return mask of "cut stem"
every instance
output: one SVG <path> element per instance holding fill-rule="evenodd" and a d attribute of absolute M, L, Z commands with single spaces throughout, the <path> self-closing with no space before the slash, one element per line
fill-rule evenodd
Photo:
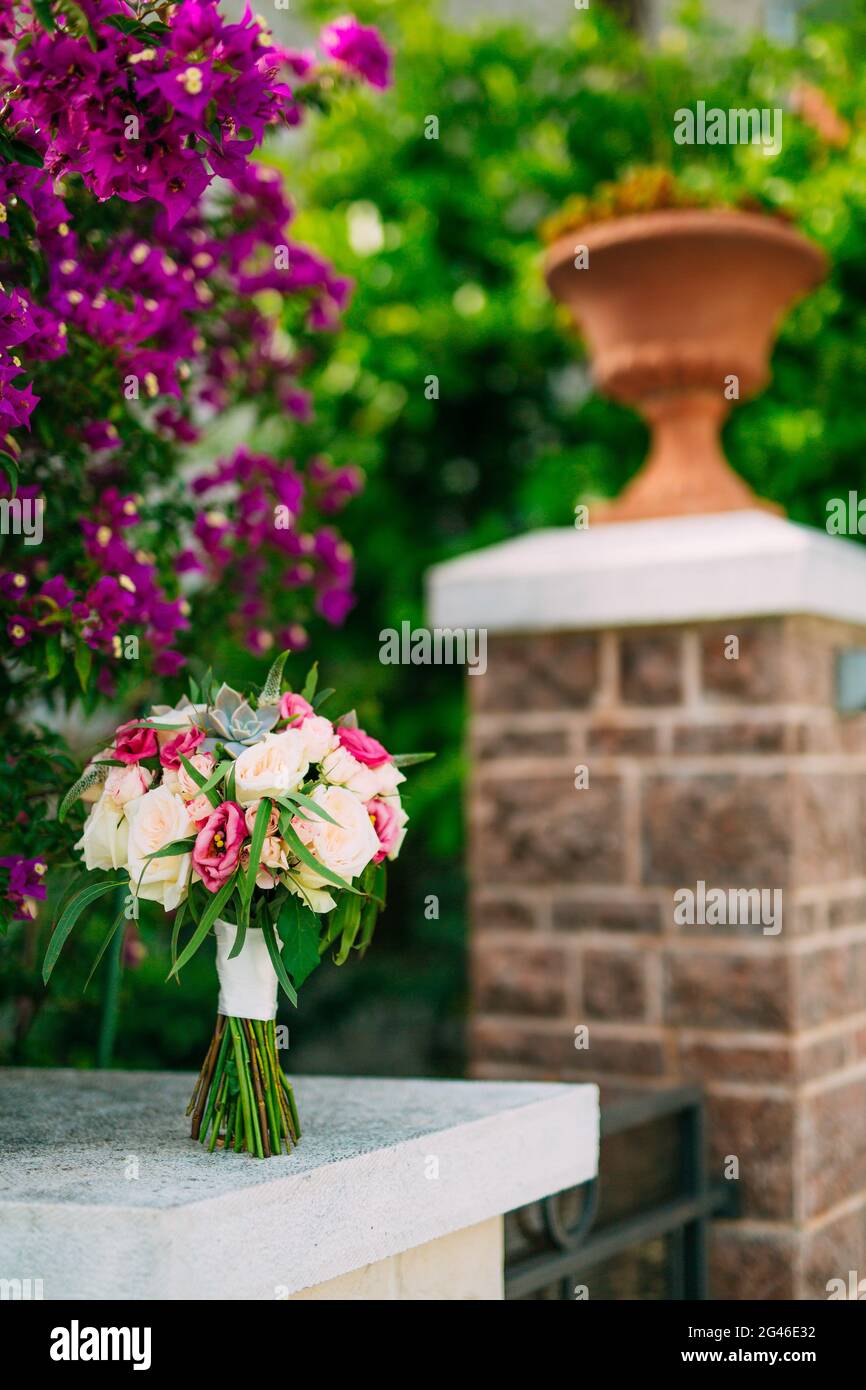
<path fill-rule="evenodd" d="M 229 1151 L 248 1153 L 260 1158 L 272 1156 L 291 1151 L 301 1132 L 292 1088 L 281 1069 L 276 1046 L 275 1022 L 218 1016 L 213 1034 L 186 1113 L 192 1115 L 191 1135 L 212 1152 L 219 1148 Z"/>

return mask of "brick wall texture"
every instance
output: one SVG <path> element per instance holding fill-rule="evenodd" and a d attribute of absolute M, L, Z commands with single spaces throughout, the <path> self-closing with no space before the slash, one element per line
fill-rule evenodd
<path fill-rule="evenodd" d="M 634 630 L 490 637 L 487 674 L 468 678 L 472 775 L 469 795 L 472 977 L 471 1062 L 474 1076 L 581 1079 L 643 1087 L 700 1082 L 708 1094 L 711 1176 L 721 1178 L 727 1155 L 739 1159 L 739 1218 L 716 1226 L 711 1244 L 714 1295 L 727 1298 L 826 1298 L 830 1278 L 866 1277 L 866 715 L 840 716 L 834 708 L 835 662 L 840 648 L 866 646 L 866 630 L 820 619 L 792 617 Z M 673 893 L 702 881 L 709 887 L 780 889 L 783 907 L 782 931 L 770 936 L 757 924 L 676 926 Z M 575 1028 L 588 1027 L 589 1047 L 575 1048 Z"/>

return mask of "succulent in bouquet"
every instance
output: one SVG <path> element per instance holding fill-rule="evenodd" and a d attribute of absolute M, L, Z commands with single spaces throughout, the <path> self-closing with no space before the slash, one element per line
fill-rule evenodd
<path fill-rule="evenodd" d="M 94 757 L 58 808 L 61 821 L 79 798 L 91 805 L 77 847 L 86 870 L 102 876 L 77 888 L 60 911 L 46 953 L 43 974 L 46 984 L 64 943 L 84 910 L 100 896 L 115 889 L 124 902 L 99 951 L 98 961 L 128 914 L 137 915 L 140 900 L 154 901 L 172 916 L 170 979 L 177 977 L 210 935 L 215 937 L 220 991 L 216 1027 L 189 1105 L 194 1140 L 263 1157 L 291 1150 L 301 1133 L 293 1090 L 280 1065 L 275 1022 L 279 986 L 295 1005 L 300 987 L 328 952 L 339 966 L 355 951 L 364 956 L 386 897 L 386 864 L 400 852 L 408 818 L 402 803 L 403 767 L 433 754 L 394 755 L 358 726 L 353 712 L 332 721 L 321 712 L 335 692 L 318 690 L 315 664 L 300 692 L 283 689 L 284 652 L 274 663 L 259 696 L 243 694 L 207 675 L 175 707 L 157 706 L 147 716 L 121 724 L 111 745 Z"/>

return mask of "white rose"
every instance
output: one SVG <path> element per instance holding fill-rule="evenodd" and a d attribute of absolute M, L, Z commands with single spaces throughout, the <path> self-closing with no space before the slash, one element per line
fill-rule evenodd
<path fill-rule="evenodd" d="M 397 790 L 400 784 L 406 781 L 405 775 L 390 761 L 377 768 L 370 770 L 377 779 L 377 788 L 376 795 L 381 798 L 389 798 L 397 794 Z"/>
<path fill-rule="evenodd" d="M 340 744 L 327 754 L 321 764 L 322 773 L 328 782 L 346 787 L 365 802 L 376 797 L 392 795 L 406 778 L 393 763 L 387 762 L 376 768 L 370 768 L 357 760 Z"/>
<path fill-rule="evenodd" d="M 128 827 L 123 811 L 104 793 L 99 801 L 92 807 L 84 826 L 82 836 L 75 846 L 76 850 L 83 850 L 85 866 L 89 870 L 100 869 L 104 870 L 125 868 L 127 859 Z"/>
<path fill-rule="evenodd" d="M 396 813 L 399 829 L 393 845 L 387 855 L 388 861 L 393 861 L 397 859 L 405 837 L 409 816 L 397 799 L 398 803 L 396 809 Z"/>
<path fill-rule="evenodd" d="M 293 869 L 290 874 L 284 876 L 285 886 L 298 896 L 304 904 L 317 914 L 330 912 L 337 904 L 328 889 L 321 887 L 323 880 L 304 864 L 298 868 Z"/>
<path fill-rule="evenodd" d="M 308 759 L 311 764 L 320 763 L 325 756 L 334 748 L 337 742 L 337 736 L 330 720 L 322 716 L 311 715 L 306 718 L 297 730 L 303 738 Z"/>
<path fill-rule="evenodd" d="M 266 797 L 282 796 L 298 787 L 303 780 L 309 763 L 300 730 L 288 730 L 281 734 L 268 736 L 260 742 L 246 749 L 239 755 L 234 764 L 236 800 L 242 805 Z"/>
<path fill-rule="evenodd" d="M 127 804 L 126 812 L 129 823 L 128 859 L 131 888 L 142 898 L 162 903 L 166 911 L 175 909 L 186 896 L 191 868 L 191 852 L 147 861 L 147 856 L 175 841 L 187 838 L 196 831 L 184 801 L 163 785 Z"/>
<path fill-rule="evenodd" d="M 307 819 L 295 818 L 293 825 L 300 838 L 316 859 L 327 868 L 349 881 L 358 876 L 379 850 L 379 841 L 366 807 L 353 792 L 342 786 L 320 786 L 312 794 L 312 800 L 330 815 L 331 821 L 324 820 L 310 811 Z M 325 886 L 328 881 L 303 865 L 302 871 L 314 886 Z"/>
<path fill-rule="evenodd" d="M 116 809 L 121 809 L 131 800 L 146 793 L 153 779 L 153 773 L 148 769 L 136 764 L 119 767 L 111 767 L 104 785 L 105 796 L 112 802 Z"/>

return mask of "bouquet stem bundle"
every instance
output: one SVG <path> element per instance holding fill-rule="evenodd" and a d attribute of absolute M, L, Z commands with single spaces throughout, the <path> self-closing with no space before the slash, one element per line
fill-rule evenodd
<path fill-rule="evenodd" d="M 191 1137 L 198 1140 L 212 1152 L 217 1148 L 249 1153 L 260 1159 L 292 1150 L 301 1134 L 297 1108 L 292 1088 L 279 1065 L 274 1021 L 228 1017 L 220 1014 L 187 1111 L 192 1116 Z"/>

